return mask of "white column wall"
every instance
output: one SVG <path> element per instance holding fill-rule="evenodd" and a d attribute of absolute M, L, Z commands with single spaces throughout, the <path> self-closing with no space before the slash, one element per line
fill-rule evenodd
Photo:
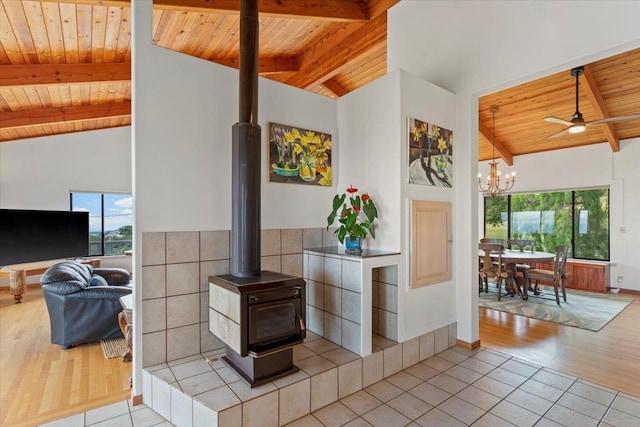
<path fill-rule="evenodd" d="M 454 189 L 408 184 L 407 117 L 410 116 L 454 130 L 454 166 L 456 161 L 456 116 L 455 95 L 402 71 L 395 71 L 363 87 L 338 99 L 338 112 L 341 140 L 349 141 L 340 148 L 340 178 L 338 184 L 339 189 L 346 188 L 351 184 L 365 191 L 369 191 L 376 200 L 380 213 L 375 240 L 367 238 L 366 247 L 371 248 L 402 252 L 399 277 L 410 278 L 410 199 L 418 199 L 450 202 L 455 213 L 455 186 L 458 179 L 454 176 Z M 398 314 L 398 341 L 403 341 L 447 325 L 456 321 L 456 294 L 453 280 L 435 285 L 411 290 L 406 279 L 399 283 Z M 456 271 L 455 256 L 452 269 Z"/>
<path fill-rule="evenodd" d="M 473 242 L 478 242 L 477 216 L 472 207 L 476 205 L 478 200 L 476 167 L 478 156 L 477 143 L 478 103 L 478 97 L 457 94 L 456 98 L 457 132 L 456 139 L 457 153 L 455 157 L 455 172 L 457 176 L 456 197 L 456 206 L 454 228 L 454 257 L 456 264 L 455 276 L 456 286 L 457 338 L 463 342 L 475 345 L 479 340 L 479 319 L 477 282 L 470 278 L 477 277 L 478 266 L 477 247 Z"/>
<path fill-rule="evenodd" d="M 460 170 L 457 164 L 458 152 L 458 137 L 456 121 L 456 99 L 454 94 L 410 74 L 405 71 L 394 71 L 390 74 L 401 73 L 401 102 L 400 115 L 401 129 L 399 143 L 401 155 L 401 169 L 402 225 L 402 245 L 406 261 L 404 267 L 406 272 L 407 282 L 404 287 L 400 286 L 399 305 L 404 307 L 403 314 L 398 316 L 404 323 L 399 322 L 399 337 L 401 342 L 449 324 L 456 322 L 456 301 L 455 278 L 458 267 L 455 255 L 455 238 L 452 247 L 451 261 L 452 277 L 450 281 L 415 289 L 410 289 L 411 241 L 410 199 L 449 202 L 452 207 L 452 235 L 456 233 L 456 214 L 457 210 L 456 197 L 457 186 L 460 178 L 457 174 Z M 437 187 L 426 185 L 408 184 L 408 135 L 407 120 L 408 116 L 452 130 L 454 135 L 453 152 L 453 161 L 454 171 L 452 179 L 452 188 Z"/>
<path fill-rule="evenodd" d="M 616 264 L 612 266 L 611 275 L 612 286 L 618 286 L 622 288 L 640 291 L 640 266 L 638 262 L 640 251 L 640 170 L 637 163 L 640 158 L 640 138 L 621 141 L 621 152 L 613 154 L 613 178 L 610 195 L 611 213 L 611 261 Z M 623 276 L 623 283 L 617 284 L 617 276 Z M 614 218 L 614 208 L 617 213 Z"/>

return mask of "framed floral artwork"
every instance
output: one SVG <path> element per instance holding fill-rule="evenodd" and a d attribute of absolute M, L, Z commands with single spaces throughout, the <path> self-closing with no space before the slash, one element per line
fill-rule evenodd
<path fill-rule="evenodd" d="M 453 184 L 453 131 L 444 128 L 437 125 L 409 117 L 408 122 L 408 182 L 412 184 L 428 185 L 451 188 Z"/>
<path fill-rule="evenodd" d="M 269 181 L 273 182 L 328 186 L 332 186 L 332 177 L 331 158 L 332 140 L 330 134 L 309 130 L 287 125 L 269 122 L 268 127 L 268 161 Z"/>

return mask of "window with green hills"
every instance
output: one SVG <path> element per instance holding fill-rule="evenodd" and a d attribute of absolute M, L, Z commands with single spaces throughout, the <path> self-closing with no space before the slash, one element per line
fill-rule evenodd
<path fill-rule="evenodd" d="M 568 245 L 570 249 L 569 256 L 573 258 L 596 260 L 609 260 L 609 190 L 605 188 L 596 189 L 514 194 L 494 197 L 485 197 L 484 211 L 485 215 L 485 238 L 526 239 L 535 240 L 535 250 L 554 252 L 557 245 Z"/>
<path fill-rule="evenodd" d="M 84 211 L 89 212 L 89 255 L 98 256 L 123 255 L 125 251 L 132 249 L 132 194 L 97 193 L 85 192 L 71 192 L 70 197 L 71 211 Z"/>

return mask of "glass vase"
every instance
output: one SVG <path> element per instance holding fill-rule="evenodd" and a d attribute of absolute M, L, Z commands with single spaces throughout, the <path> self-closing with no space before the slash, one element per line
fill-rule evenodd
<path fill-rule="evenodd" d="M 346 249 L 345 253 L 350 254 L 359 255 L 362 253 L 362 249 L 361 245 L 363 239 L 359 238 L 352 239 L 346 236 L 345 241 L 345 245 Z"/>
<path fill-rule="evenodd" d="M 314 156 L 309 156 L 301 159 L 299 175 L 301 179 L 308 182 L 316 180 L 316 160 Z"/>

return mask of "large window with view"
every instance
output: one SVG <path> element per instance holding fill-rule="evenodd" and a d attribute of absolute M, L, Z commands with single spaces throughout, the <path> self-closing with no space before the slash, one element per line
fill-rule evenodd
<path fill-rule="evenodd" d="M 485 224 L 484 236 L 488 238 L 515 239 L 525 239 L 534 240 L 536 250 L 554 252 L 557 245 L 569 245 L 569 256 L 573 258 L 595 260 L 609 260 L 609 189 L 595 189 L 516 194 L 485 198 L 484 214 Z"/>
<path fill-rule="evenodd" d="M 95 256 L 123 255 L 128 250 L 132 250 L 132 196 L 128 194 L 73 192 L 70 195 L 70 207 L 72 211 L 82 211 L 89 212 L 89 256 Z"/>

